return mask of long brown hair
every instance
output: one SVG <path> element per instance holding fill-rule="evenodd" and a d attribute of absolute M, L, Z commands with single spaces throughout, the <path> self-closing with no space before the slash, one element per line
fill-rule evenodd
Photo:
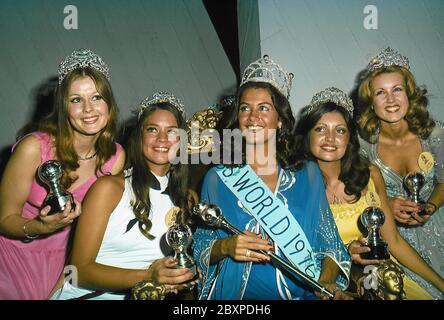
<path fill-rule="evenodd" d="M 349 112 L 343 107 L 331 102 L 325 102 L 316 107 L 309 113 L 302 113 L 297 123 L 295 132 L 297 140 L 295 149 L 299 151 L 297 155 L 297 161 L 298 165 L 308 160 L 317 161 L 316 157 L 311 153 L 309 133 L 313 129 L 324 114 L 332 112 L 337 112 L 342 115 L 346 123 L 350 138 L 344 155 L 341 161 L 341 168 L 339 176 L 339 180 L 345 184 L 345 193 L 350 196 L 354 197 L 352 203 L 356 202 L 360 199 L 362 190 L 367 186 L 370 176 L 369 165 L 368 161 L 359 153 L 360 147 L 356 126 Z"/>
<path fill-rule="evenodd" d="M 144 123 L 147 118 L 157 110 L 165 110 L 171 112 L 174 116 L 177 122 L 179 128 L 185 130 L 186 122 L 181 113 L 174 106 L 167 102 L 163 102 L 146 108 L 139 118 L 130 138 L 127 156 L 127 169 L 132 168 L 132 188 L 134 193 L 135 199 L 131 204 L 135 215 L 139 222 L 139 229 L 150 241 L 155 237 L 149 233 L 153 224 L 149 218 L 152 204 L 149 197 L 149 190 L 154 178 L 156 179 L 148 168 L 145 156 L 143 152 L 143 137 Z M 175 206 L 179 207 L 180 213 L 177 217 L 177 222 L 182 223 L 188 222 L 191 215 L 189 211 L 189 201 L 190 199 L 188 189 L 189 181 L 188 169 L 186 165 L 179 163 L 171 166 L 169 172 L 168 190 L 171 200 Z"/>
<path fill-rule="evenodd" d="M 391 66 L 376 70 L 367 76 L 360 85 L 358 91 L 359 97 L 358 106 L 361 111 L 358 119 L 358 123 L 361 136 L 367 141 L 373 143 L 375 142 L 372 137 L 376 135 L 380 125 L 380 121 L 372 107 L 373 103 L 372 82 L 377 76 L 386 73 L 398 73 L 404 78 L 404 84 L 409 103 L 409 107 L 405 119 L 408 124 L 409 130 L 423 139 L 426 139 L 431 133 L 436 123 L 431 119 L 428 110 L 427 112 L 428 101 L 426 88 L 417 86 L 413 74 L 408 70 L 402 67 L 396 66 Z"/>
<path fill-rule="evenodd" d="M 74 140 L 73 129 L 69 121 L 68 107 L 69 105 L 69 90 L 73 82 L 78 79 L 84 77 L 90 77 L 94 82 L 97 90 L 107 104 L 109 109 L 109 118 L 105 127 L 98 135 L 95 145 L 95 150 L 97 151 L 96 166 L 96 175 L 100 172 L 103 165 L 116 152 L 115 139 L 117 131 L 118 111 L 117 105 L 109 82 L 105 76 L 100 72 L 92 68 L 87 67 L 75 69 L 69 73 L 60 85 L 56 89 L 54 95 L 54 104 L 53 111 L 46 117 L 42 121 L 39 125 L 38 130 L 50 134 L 54 140 L 56 158 L 61 162 L 64 173 L 61 179 L 62 186 L 67 189 L 78 178 L 69 175 L 79 167 L 79 157 L 74 148 Z"/>

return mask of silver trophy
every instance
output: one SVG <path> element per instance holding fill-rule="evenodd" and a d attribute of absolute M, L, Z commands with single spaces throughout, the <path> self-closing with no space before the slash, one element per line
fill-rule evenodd
<path fill-rule="evenodd" d="M 243 234 L 240 230 L 228 222 L 223 215 L 221 208 L 215 205 L 201 202 L 194 206 L 192 212 L 199 217 L 208 225 L 212 227 L 224 228 L 235 234 Z M 335 295 L 321 284 L 307 275 L 302 271 L 285 259 L 272 252 L 263 251 L 262 249 L 257 251 L 261 253 L 267 255 L 272 258 L 273 261 L 277 267 L 293 275 L 296 275 L 304 281 L 328 296 L 331 300 Z"/>
<path fill-rule="evenodd" d="M 43 202 L 43 207 L 48 205 L 51 207 L 50 211 L 47 215 L 52 215 L 56 213 L 61 212 L 65 209 L 67 201 L 70 201 L 72 210 L 76 209 L 72 194 L 62 188 L 59 180 L 63 173 L 60 162 L 54 160 L 50 160 L 43 163 L 38 169 L 38 176 L 45 184 L 49 186 L 49 192 Z"/>
<path fill-rule="evenodd" d="M 379 231 L 380 227 L 384 224 L 385 220 L 385 216 L 383 211 L 377 207 L 368 207 L 362 212 L 360 219 L 363 225 L 367 228 L 368 232 L 368 241 L 366 245 L 372 251 L 360 254 L 364 259 L 368 259 L 385 260 L 390 258 L 390 255 L 387 249 L 387 244 L 381 237 Z"/>
<path fill-rule="evenodd" d="M 192 234 L 191 230 L 188 225 L 182 224 L 175 224 L 168 228 L 166 235 L 166 240 L 168 244 L 175 252 L 174 259 L 177 263 L 177 268 L 188 268 L 193 275 L 197 276 L 197 271 L 195 263 L 192 257 L 187 252 L 187 250 L 192 241 Z"/>
<path fill-rule="evenodd" d="M 427 206 L 426 202 L 420 198 L 420 191 L 424 185 L 425 181 L 424 175 L 420 172 L 410 172 L 404 177 L 403 182 L 403 186 L 407 193 L 409 198 L 414 202 L 419 205 L 420 211 L 416 213 L 419 215 L 423 215 L 427 214 L 426 208 Z"/>

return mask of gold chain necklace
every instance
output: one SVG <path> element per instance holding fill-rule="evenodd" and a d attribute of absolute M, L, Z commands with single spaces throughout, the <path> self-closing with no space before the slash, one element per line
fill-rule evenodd
<path fill-rule="evenodd" d="M 343 202 L 337 197 L 336 192 L 338 188 L 341 183 L 339 182 L 333 190 L 330 185 L 327 185 L 326 190 L 327 195 L 329 194 L 333 197 L 333 201 L 332 204 L 340 204 Z M 328 190 L 331 190 L 331 192 L 328 192 Z"/>

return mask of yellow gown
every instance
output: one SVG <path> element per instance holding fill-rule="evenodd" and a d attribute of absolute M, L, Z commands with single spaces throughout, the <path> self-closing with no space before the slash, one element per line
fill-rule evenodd
<path fill-rule="evenodd" d="M 346 244 L 362 236 L 358 222 L 361 214 L 368 206 L 366 202 L 365 197 L 361 197 L 359 201 L 355 203 L 329 204 L 340 235 L 342 240 Z M 431 295 L 414 281 L 406 275 L 404 279 L 404 288 L 407 300 L 433 300 Z M 375 192 L 374 183 L 370 177 L 368 186 L 368 190 Z M 393 256 L 390 256 L 392 260 L 399 264 Z"/>

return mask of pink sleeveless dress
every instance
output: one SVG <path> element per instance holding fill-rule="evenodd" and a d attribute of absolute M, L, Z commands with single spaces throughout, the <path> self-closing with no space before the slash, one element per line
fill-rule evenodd
<path fill-rule="evenodd" d="M 0 300 L 15 299 L 38 300 L 47 298 L 63 270 L 65 263 L 67 244 L 71 226 L 68 226 L 53 234 L 39 238 L 27 243 L 0 235 Z M 47 192 L 44 184 L 34 178 L 29 196 L 23 207 L 22 217 L 28 219 L 35 218 L 38 214 Z M 35 132 L 31 134 L 40 141 L 41 153 L 41 163 L 54 158 L 52 143 L 48 134 L 41 132 Z M 81 202 L 90 187 L 98 178 L 94 175 L 84 183 L 72 191 L 74 198 Z M 109 173 L 122 150 L 121 145 L 116 143 L 116 152 L 102 167 L 103 173 Z"/>

